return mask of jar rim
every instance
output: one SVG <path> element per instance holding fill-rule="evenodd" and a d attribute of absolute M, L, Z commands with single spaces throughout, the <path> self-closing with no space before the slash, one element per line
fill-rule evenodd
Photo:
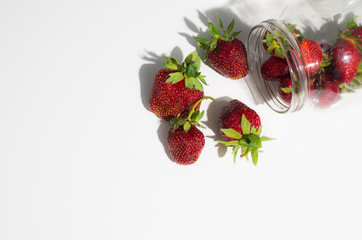
<path fill-rule="evenodd" d="M 258 94 L 270 108 L 279 113 L 286 113 L 290 111 L 294 112 L 300 110 L 307 100 L 309 93 L 309 76 L 305 68 L 305 63 L 297 41 L 287 27 L 286 23 L 274 19 L 270 19 L 260 23 L 252 28 L 249 34 L 247 43 L 248 55 L 248 60 L 250 69 L 249 86 L 258 92 Z M 293 89 L 291 101 L 290 103 L 283 101 L 276 90 L 276 87 L 269 81 L 264 80 L 260 71 L 266 51 L 264 49 L 262 41 L 267 31 L 271 33 L 276 39 L 280 45 L 285 56 L 290 71 L 290 75 L 292 82 L 292 89 Z M 283 36 L 286 41 L 282 41 L 279 36 Z"/>

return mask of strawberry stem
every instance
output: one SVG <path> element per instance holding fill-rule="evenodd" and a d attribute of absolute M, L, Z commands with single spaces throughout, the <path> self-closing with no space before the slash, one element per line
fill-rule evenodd
<path fill-rule="evenodd" d="M 240 155 L 240 158 L 242 158 L 247 156 L 250 150 L 249 147 L 244 153 Z"/>
<path fill-rule="evenodd" d="M 210 99 L 214 102 L 216 101 L 215 99 L 209 96 L 205 96 L 201 98 L 195 103 L 190 111 L 188 116 L 186 120 L 190 121 L 191 119 L 191 117 L 199 103 L 204 100 L 206 99 Z"/>

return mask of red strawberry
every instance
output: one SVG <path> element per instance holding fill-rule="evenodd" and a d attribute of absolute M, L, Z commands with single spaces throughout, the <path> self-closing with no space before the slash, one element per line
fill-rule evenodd
<path fill-rule="evenodd" d="M 349 31 L 351 36 L 355 36 L 355 37 L 359 38 L 360 41 L 362 41 L 362 25 L 357 23 L 356 21 L 357 17 L 356 15 L 351 21 L 347 23 L 347 29 L 343 32 L 347 32 Z"/>
<path fill-rule="evenodd" d="M 319 89 L 317 99 L 318 97 L 318 106 L 322 108 L 325 108 L 330 106 L 337 102 L 340 98 L 340 93 L 338 84 L 336 82 L 332 81 L 329 80 L 325 81 L 322 80 L 322 89 Z"/>
<path fill-rule="evenodd" d="M 277 51 L 280 51 L 281 49 L 279 44 L 276 40 L 274 36 L 268 31 L 267 31 L 264 36 L 263 42 L 263 46 L 266 51 L 272 56 L 276 56 L 275 50 L 278 49 Z M 280 57 L 284 57 L 284 53 L 280 53 L 279 56 Z M 281 55 L 283 56 L 280 56 Z"/>
<path fill-rule="evenodd" d="M 175 59 L 166 57 L 167 63 L 163 65 L 167 68 L 165 69 L 161 69 L 155 76 L 149 102 L 150 110 L 162 119 L 169 120 L 179 114 L 183 115 L 187 114 L 189 110 L 196 101 L 201 98 L 204 94 L 202 85 L 200 81 L 206 84 L 204 77 L 198 72 L 200 67 L 201 61 L 196 51 L 187 56 L 184 62 L 180 65 Z"/>
<path fill-rule="evenodd" d="M 282 77 L 289 75 L 289 67 L 286 60 L 283 58 L 278 57 L 274 56 L 272 56 L 269 58 L 262 64 L 261 69 L 261 73 L 264 80 L 271 81 L 277 81 Z"/>
<path fill-rule="evenodd" d="M 334 69 L 335 78 L 339 79 L 342 82 L 350 88 L 360 87 L 362 84 L 362 65 L 361 61 L 362 55 L 362 25 L 356 23 L 356 17 L 354 17 L 352 21 L 347 23 L 347 27 L 344 31 L 340 32 L 335 44 L 332 49 L 331 54 L 333 58 L 332 61 Z M 343 88 L 344 90 L 348 90 L 348 88 Z"/>
<path fill-rule="evenodd" d="M 169 150 L 173 160 L 177 163 L 183 165 L 187 165 L 195 163 L 198 159 L 203 149 L 205 144 L 205 140 L 204 135 L 197 127 L 198 126 L 202 127 L 198 122 L 202 117 L 205 111 L 199 112 L 196 108 L 202 100 L 207 98 L 215 101 L 215 99 L 208 97 L 203 97 L 195 103 L 193 107 L 190 111 L 187 120 L 179 116 L 175 118 L 170 121 L 170 125 L 173 128 L 169 130 L 167 137 L 167 142 Z"/>
<path fill-rule="evenodd" d="M 329 70 L 330 71 L 325 71 L 323 75 L 322 76 L 321 81 L 321 85 L 325 84 L 327 82 L 333 82 L 337 84 L 337 85 L 341 83 L 343 83 L 338 79 L 336 79 L 332 72 Z"/>
<path fill-rule="evenodd" d="M 242 152 L 241 157 L 247 157 L 248 159 L 248 154 L 251 153 L 252 159 L 255 166 L 258 160 L 258 154 L 259 150 L 262 146 L 262 141 L 272 140 L 269 138 L 264 136 L 260 136 L 262 126 L 259 115 L 252 109 L 247 106 L 236 99 L 234 99 L 226 104 L 223 108 L 220 114 L 219 121 L 220 132 L 226 141 L 219 141 L 223 144 L 228 147 L 234 147 L 233 153 L 235 162 L 237 153 L 240 148 Z"/>
<path fill-rule="evenodd" d="M 331 50 L 332 62 L 335 68 L 334 71 L 336 78 L 342 81 L 347 84 L 350 84 L 358 74 L 358 67 L 361 61 L 361 54 L 357 47 L 358 45 L 354 41 L 344 37 L 341 37 L 337 42 Z"/>
<path fill-rule="evenodd" d="M 310 75 L 311 75 L 315 74 L 318 70 L 322 62 L 323 58 L 323 52 L 321 46 L 315 41 L 311 39 L 303 39 L 299 44 L 300 49 L 304 59 L 307 71 Z"/>
<path fill-rule="evenodd" d="M 209 23 L 209 30 L 212 40 L 210 40 L 200 37 L 194 37 L 197 42 L 198 46 L 203 49 L 207 50 L 206 55 L 209 61 L 211 67 L 225 77 L 236 80 L 244 77 L 248 74 L 249 66 L 248 68 L 247 55 L 246 48 L 243 42 L 235 37 L 242 31 L 231 33 L 235 23 L 234 18 L 227 28 L 227 30 L 223 30 L 223 25 L 219 17 L 218 18 L 219 25 L 224 34 L 220 36 L 220 31 L 213 23 Z"/>
<path fill-rule="evenodd" d="M 328 58 L 330 53 L 331 47 L 331 45 L 325 41 L 323 41 L 319 43 L 320 46 L 322 50 L 323 54 L 326 57 L 324 58 Z"/>
<path fill-rule="evenodd" d="M 263 45 L 265 50 L 272 56 L 277 56 L 283 58 L 285 58 L 284 51 L 289 51 L 288 44 L 285 44 L 287 41 L 282 33 L 277 30 L 274 30 L 274 35 L 268 31 L 265 33 L 263 41 Z M 303 36 L 299 29 L 297 29 L 295 24 L 285 24 L 288 29 L 292 34 L 295 39 L 299 41 L 303 39 Z M 283 45 L 283 49 L 280 45 L 281 42 Z"/>
<path fill-rule="evenodd" d="M 321 108 L 325 108 L 329 107 L 335 103 L 340 99 L 340 93 L 343 91 L 350 91 L 350 90 L 344 87 L 343 83 L 341 84 L 338 79 L 336 79 L 332 73 L 328 71 L 324 71 L 322 75 L 317 75 L 315 79 L 314 78 L 314 83 L 311 87 L 310 91 L 310 95 L 311 99 L 313 99 L 315 106 Z"/>
<path fill-rule="evenodd" d="M 204 135 L 198 128 L 192 125 L 188 131 L 189 132 L 185 132 L 183 128 L 180 127 L 175 130 L 171 129 L 169 130 L 167 138 L 168 147 L 171 155 L 174 161 L 179 164 L 186 165 L 192 164 L 196 162 L 200 155 L 205 144 L 205 140 Z"/>
<path fill-rule="evenodd" d="M 354 28 L 352 33 L 350 34 L 357 37 L 359 37 L 360 41 L 362 41 L 362 26 L 359 26 Z"/>
<path fill-rule="evenodd" d="M 256 112 L 243 103 L 236 99 L 234 99 L 225 105 L 222 109 L 221 114 L 220 112 L 219 125 L 220 129 L 231 128 L 232 128 L 242 134 L 242 130 L 240 124 L 243 113 L 244 114 L 251 124 L 253 126 L 258 130 L 261 123 L 260 118 Z M 227 140 L 233 140 L 233 138 L 229 138 L 224 132 L 221 132 L 222 136 Z"/>
<path fill-rule="evenodd" d="M 285 102 L 290 103 L 291 103 L 293 89 L 292 86 L 292 82 L 290 76 L 286 76 L 278 82 L 279 84 L 279 94 L 280 96 Z"/>

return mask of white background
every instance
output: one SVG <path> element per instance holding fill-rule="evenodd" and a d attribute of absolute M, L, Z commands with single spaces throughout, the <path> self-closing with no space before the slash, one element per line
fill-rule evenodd
<path fill-rule="evenodd" d="M 166 150 L 167 123 L 159 120 L 147 107 L 154 74 L 162 67 L 163 55 L 172 56 L 180 61 L 196 48 L 191 36 L 206 32 L 207 21 L 216 19 L 217 12 L 227 25 L 233 17 L 237 18 L 235 30 L 244 29 L 239 38 L 246 43 L 247 35 L 253 25 L 269 18 L 277 18 L 290 1 L 275 0 L 271 1 L 178 1 L 97 1 L 67 0 L 63 1 L 17 0 L 0 2 L 0 239 L 9 240 L 132 239 L 243 239 L 254 240 L 277 239 L 362 239 L 362 200 L 361 125 L 362 91 L 343 98 L 339 105 L 326 111 L 303 110 L 297 113 L 279 114 L 272 111 L 264 104 L 256 104 L 244 79 L 233 81 L 220 76 L 204 64 L 201 69 L 209 85 L 205 87 L 205 94 L 217 99 L 216 104 L 206 100 L 201 107 L 207 112 L 203 120 L 208 129 L 204 130 L 206 145 L 198 162 L 190 166 L 180 166 L 171 161 Z M 218 115 L 223 104 L 231 98 L 237 98 L 258 112 L 262 120 L 263 134 L 277 139 L 265 143 L 257 167 L 243 158 L 233 164 L 231 151 L 217 145 L 220 138 L 217 128 Z"/>

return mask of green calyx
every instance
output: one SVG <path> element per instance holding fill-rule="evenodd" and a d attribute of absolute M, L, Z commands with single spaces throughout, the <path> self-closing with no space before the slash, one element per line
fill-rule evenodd
<path fill-rule="evenodd" d="M 243 113 L 241 123 L 242 134 L 231 128 L 227 129 L 220 129 L 227 137 L 232 138 L 237 140 L 225 141 L 218 141 L 223 144 L 227 147 L 233 147 L 233 154 L 234 164 L 236 161 L 236 159 L 239 149 L 241 149 L 241 153 L 240 157 L 246 157 L 248 160 L 249 153 L 250 153 L 254 165 L 257 165 L 258 160 L 259 152 L 263 152 L 260 150 L 263 141 L 269 141 L 275 139 L 264 136 L 260 136 L 262 126 L 259 127 L 257 131 L 253 125 L 252 127 L 249 121 Z"/>
<path fill-rule="evenodd" d="M 206 38 L 194 36 L 194 38 L 197 42 L 198 46 L 203 49 L 207 50 L 207 53 L 214 50 L 216 48 L 218 39 L 220 39 L 226 41 L 232 41 L 241 31 L 232 32 L 235 24 L 235 20 L 233 18 L 232 20 L 228 26 L 226 30 L 225 30 L 222 22 L 219 16 L 217 16 L 218 20 L 219 29 L 216 25 L 210 22 L 208 25 L 209 32 L 212 38 L 211 40 L 206 39 Z M 222 30 L 223 34 L 221 36 L 220 29 Z"/>
<path fill-rule="evenodd" d="M 206 85 L 205 76 L 199 72 L 201 64 L 201 60 L 196 50 L 195 52 L 190 53 L 181 64 L 174 58 L 164 56 L 167 62 L 162 64 L 167 68 L 176 70 L 176 72 L 170 73 L 169 77 L 166 81 L 166 83 L 170 83 L 174 84 L 182 80 L 184 80 L 186 87 L 193 90 L 204 91 L 203 88 L 202 83 Z"/>
<path fill-rule="evenodd" d="M 325 57 L 324 53 L 323 56 L 322 60 L 320 64 L 320 69 L 323 70 L 330 65 L 331 65 L 332 57 Z"/>
<path fill-rule="evenodd" d="M 339 40 L 344 39 L 345 39 L 351 42 L 359 51 L 362 56 L 362 42 L 358 36 L 353 36 L 354 28 L 358 27 L 362 27 L 362 26 L 359 22 L 359 25 L 356 21 L 357 17 L 356 15 L 350 22 L 347 22 L 347 29 L 339 32 L 339 35 L 335 43 L 332 47 L 333 47 L 337 44 Z M 352 82 L 348 84 L 344 83 L 340 83 L 339 86 L 341 92 L 354 92 L 353 89 L 358 88 L 362 86 L 362 61 L 358 64 L 357 75 L 355 78 Z"/>
<path fill-rule="evenodd" d="M 288 42 L 284 35 L 283 35 L 280 31 L 276 30 L 274 32 L 275 36 L 271 33 L 269 31 L 267 32 L 266 33 L 265 39 L 263 41 L 267 46 L 267 51 L 270 55 L 273 51 L 276 56 L 283 58 L 285 58 L 285 56 L 284 52 L 290 50 L 290 47 Z M 289 31 L 293 36 L 295 39 L 299 38 L 303 39 L 304 37 L 300 31 L 299 30 L 295 31 L 296 29 L 296 24 L 286 24 L 287 27 Z M 282 45 L 284 47 L 284 51 L 283 51 Z M 278 38 L 280 42 L 277 41 Z"/>
<path fill-rule="evenodd" d="M 287 93 L 292 93 L 293 92 L 293 88 L 291 87 L 285 87 L 281 88 L 282 92 Z"/>
<path fill-rule="evenodd" d="M 196 110 L 196 108 L 202 101 L 206 99 L 210 99 L 214 102 L 217 101 L 213 98 L 208 96 L 205 96 L 201 98 L 193 105 L 186 119 L 184 118 L 179 114 L 174 118 L 170 120 L 169 125 L 173 128 L 171 129 L 176 130 L 178 127 L 183 126 L 183 128 L 186 133 L 190 130 L 191 126 L 192 125 L 203 128 L 205 128 L 204 126 L 199 123 L 199 122 L 204 115 L 204 111 Z"/>
<path fill-rule="evenodd" d="M 332 57 L 330 57 L 326 54 L 323 54 L 323 57 L 318 69 L 314 74 L 313 72 L 313 78 L 312 78 L 315 83 L 316 81 L 317 86 L 321 86 L 322 85 L 321 81 L 322 81 L 321 79 L 325 71 L 326 67 L 330 66 L 332 62 Z"/>
<path fill-rule="evenodd" d="M 352 35 L 353 31 L 353 29 L 349 29 L 345 31 L 340 31 L 339 35 L 337 39 L 336 44 L 339 40 L 344 39 L 345 39 L 351 42 L 355 47 L 355 48 L 359 50 L 362 55 L 362 42 L 358 36 L 356 36 Z"/>
<path fill-rule="evenodd" d="M 267 32 L 266 35 L 265 39 L 262 41 L 267 44 L 267 51 L 270 55 L 273 51 L 277 57 L 285 58 L 285 56 L 284 52 L 279 43 L 276 39 L 276 37 L 269 32 Z M 281 33 L 279 31 L 275 31 L 276 34 L 280 36 L 278 37 L 282 37 Z"/>
<path fill-rule="evenodd" d="M 356 16 L 351 20 L 353 21 L 347 22 L 346 28 L 347 27 L 344 31 L 339 31 L 339 34 L 335 43 L 336 44 L 339 40 L 344 39 L 351 41 L 353 44 L 360 52 L 362 55 L 362 41 L 361 41 L 359 36 L 355 36 L 353 35 L 354 29 L 358 27 L 362 27 L 362 25 L 356 22 L 357 16 Z"/>
<path fill-rule="evenodd" d="M 362 86 L 362 61 L 361 61 L 358 66 L 357 75 L 354 80 L 350 83 L 349 82 L 348 87 L 354 89 L 352 88 L 357 88 Z M 346 90 L 346 88 L 343 89 Z"/>
<path fill-rule="evenodd" d="M 347 28 L 349 28 L 360 27 L 361 25 L 362 24 L 358 24 L 356 20 L 357 20 L 358 16 L 354 16 L 352 20 L 347 22 Z"/>

